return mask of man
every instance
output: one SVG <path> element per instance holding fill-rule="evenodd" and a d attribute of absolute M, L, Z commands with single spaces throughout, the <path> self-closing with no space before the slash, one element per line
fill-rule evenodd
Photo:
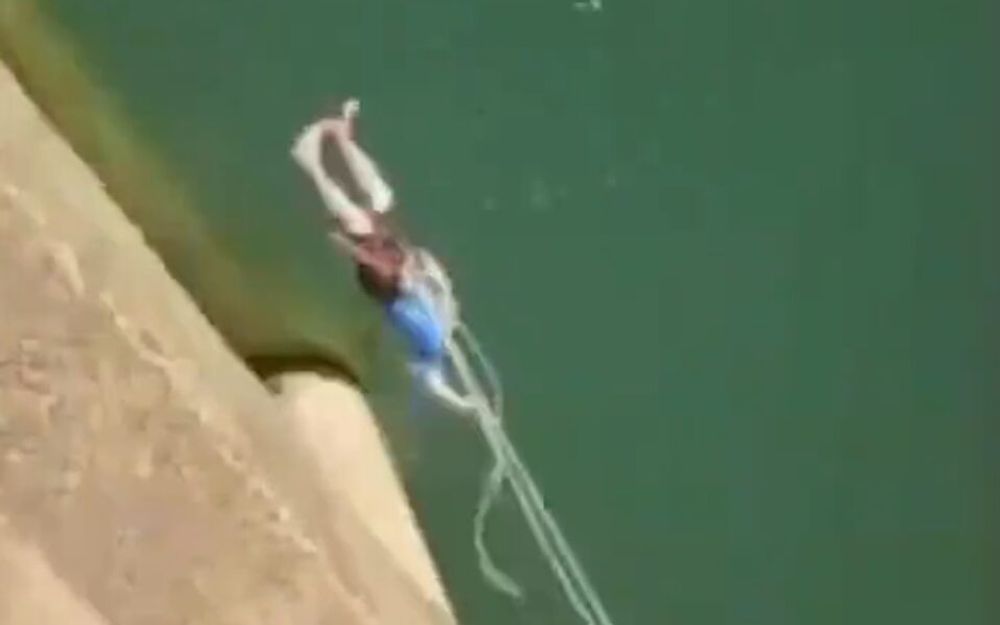
<path fill-rule="evenodd" d="M 389 225 L 385 217 L 395 203 L 393 191 L 383 179 L 373 161 L 354 141 L 354 124 L 359 111 L 359 101 L 352 99 L 343 104 L 340 116 L 320 120 L 306 127 L 296 139 L 291 152 L 294 159 L 310 177 L 338 228 L 330 233 L 331 238 L 351 254 L 357 265 L 358 278 L 363 290 L 381 306 L 392 325 L 404 340 L 410 353 L 410 370 L 429 392 L 446 405 L 462 413 L 469 413 L 474 407 L 470 400 L 459 395 L 445 380 L 444 363 L 451 324 L 427 297 L 422 296 L 412 273 L 418 259 L 430 257 L 425 251 L 410 247 Z M 333 139 L 351 175 L 365 198 L 366 207 L 358 206 L 328 174 L 322 162 L 322 144 L 326 136 Z"/>

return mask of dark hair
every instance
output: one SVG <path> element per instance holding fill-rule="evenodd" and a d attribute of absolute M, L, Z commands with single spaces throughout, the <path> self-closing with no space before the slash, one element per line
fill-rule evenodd
<path fill-rule="evenodd" d="M 386 303 L 393 300 L 399 296 L 403 268 L 406 258 L 406 248 L 391 231 L 376 226 L 375 231 L 370 235 L 360 238 L 357 242 L 358 248 L 365 253 L 365 258 L 357 258 L 357 276 L 362 289 L 376 300 Z"/>

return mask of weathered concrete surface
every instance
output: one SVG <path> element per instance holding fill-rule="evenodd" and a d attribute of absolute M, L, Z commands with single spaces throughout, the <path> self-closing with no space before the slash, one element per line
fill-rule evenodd
<path fill-rule="evenodd" d="M 357 438 L 357 420 L 367 416 L 357 397 L 320 395 L 331 422 L 321 426 L 313 409 L 307 416 L 283 414 L 280 406 L 230 352 L 103 191 L 88 169 L 49 127 L 0 64 L 0 583 L 0 622 L 158 623 L 393 624 L 453 623 L 450 612 L 392 471 L 374 429 Z M 331 460 L 326 456 L 350 439 L 372 448 Z M 340 440 L 336 420 L 343 408 L 353 423 Z M 296 379 L 286 398 L 302 398 L 309 380 Z M 318 432 L 340 443 L 329 448 L 315 445 Z M 375 502 L 357 493 L 376 493 Z"/>
<path fill-rule="evenodd" d="M 0 623 L 7 625 L 107 625 L 93 607 L 84 603 L 51 568 L 41 551 L 12 534 L 5 523 L 0 523 Z"/>
<path fill-rule="evenodd" d="M 425 596 L 438 598 L 445 604 L 442 587 L 401 484 L 396 475 L 380 431 L 359 394 L 353 388 L 338 381 L 323 378 L 313 373 L 292 373 L 273 381 L 286 413 L 296 415 L 290 422 L 294 437 L 310 448 L 309 455 L 315 457 L 331 497 L 355 510 L 357 518 L 365 520 L 369 529 L 411 576 Z M 337 406 L 336 419 L 330 419 L 330 406 Z"/>

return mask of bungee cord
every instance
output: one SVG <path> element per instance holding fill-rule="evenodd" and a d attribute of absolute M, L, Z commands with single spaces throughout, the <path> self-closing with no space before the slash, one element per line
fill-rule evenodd
<path fill-rule="evenodd" d="M 503 428 L 503 397 L 500 376 L 473 333 L 459 318 L 459 307 L 452 290 L 450 280 L 443 269 L 429 253 L 421 249 L 408 271 L 412 279 L 409 286 L 431 303 L 448 331 L 448 356 L 465 396 L 474 403 L 476 423 L 493 456 L 493 465 L 485 475 L 474 521 L 474 542 L 481 571 L 488 583 L 500 592 L 519 600 L 523 599 L 523 590 L 512 577 L 497 566 L 487 547 L 485 537 L 487 519 L 506 482 L 511 488 L 531 532 L 573 609 L 586 625 L 614 625 L 573 550 L 563 535 L 552 512 L 547 509 L 541 492 Z"/>

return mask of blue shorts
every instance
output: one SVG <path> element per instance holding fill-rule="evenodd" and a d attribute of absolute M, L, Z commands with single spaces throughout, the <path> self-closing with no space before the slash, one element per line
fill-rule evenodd
<path fill-rule="evenodd" d="M 386 313 L 391 324 L 404 339 L 412 362 L 419 367 L 439 367 L 444 358 L 447 338 L 440 322 L 436 317 L 435 312 L 425 301 L 413 294 L 402 293 L 386 305 Z"/>

